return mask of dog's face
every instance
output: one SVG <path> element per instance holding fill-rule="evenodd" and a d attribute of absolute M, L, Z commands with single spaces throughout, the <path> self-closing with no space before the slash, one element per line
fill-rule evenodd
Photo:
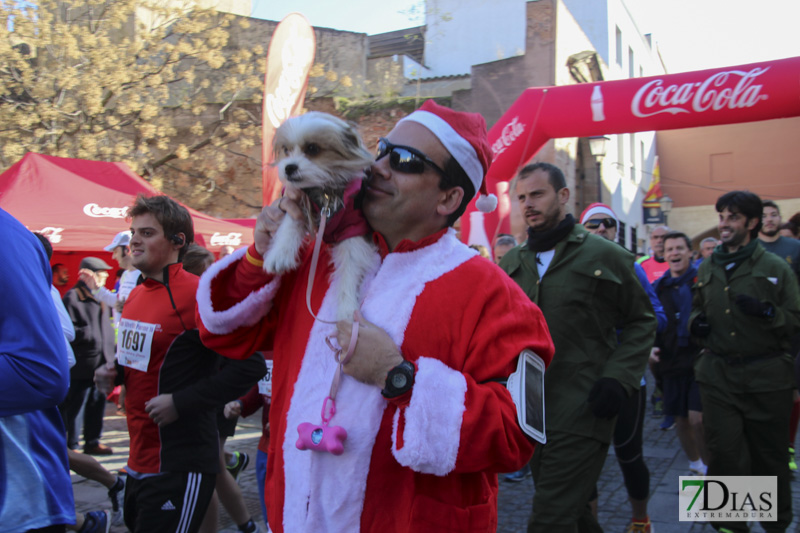
<path fill-rule="evenodd" d="M 289 119 L 276 130 L 273 145 L 273 149 L 281 181 L 300 189 L 319 188 L 329 190 L 343 190 L 348 182 L 360 176 L 362 171 L 372 163 L 373 157 L 365 148 L 356 131 L 348 123 L 328 114 L 319 112 L 310 112 Z"/>

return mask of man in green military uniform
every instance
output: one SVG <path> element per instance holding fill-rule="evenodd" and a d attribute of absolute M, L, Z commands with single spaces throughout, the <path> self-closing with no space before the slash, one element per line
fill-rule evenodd
<path fill-rule="evenodd" d="M 536 163 L 524 167 L 515 178 L 513 188 L 528 226 L 528 241 L 505 254 L 500 265 L 542 309 L 556 348 L 556 353 L 545 375 L 545 400 L 547 431 L 547 445 L 538 445 L 531 464 L 536 488 L 528 531 L 553 533 L 602 530 L 589 511 L 588 502 L 605 460 L 616 417 L 623 402 L 639 385 L 655 335 L 656 322 L 651 305 L 634 272 L 634 256 L 619 246 L 585 230 L 565 209 L 570 195 L 561 169 L 547 163 Z M 622 328 L 618 343 L 617 328 Z"/>
<path fill-rule="evenodd" d="M 792 519 L 790 473 L 785 457 L 785 439 L 788 433 L 794 383 L 792 358 L 788 353 L 790 338 L 800 327 L 800 294 L 796 277 L 785 261 L 776 255 L 765 252 L 757 237 L 762 218 L 762 204 L 759 197 L 747 191 L 732 191 L 721 196 L 716 203 L 719 220 L 718 227 L 722 243 L 715 250 L 710 259 L 700 265 L 693 306 L 691 332 L 704 349 L 695 363 L 695 375 L 699 384 L 704 412 L 704 428 L 710 459 L 708 476 L 778 476 L 777 522 L 761 522 L 766 531 L 784 531 Z M 748 531 L 746 523 L 722 522 L 713 524 L 722 531 Z"/>

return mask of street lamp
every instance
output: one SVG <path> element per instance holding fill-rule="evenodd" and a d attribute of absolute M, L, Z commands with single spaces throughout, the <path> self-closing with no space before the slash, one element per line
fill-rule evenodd
<path fill-rule="evenodd" d="M 594 136 L 588 138 L 589 144 L 589 149 L 591 154 L 595 159 L 597 175 L 597 201 L 602 203 L 602 182 L 601 163 L 606 154 L 609 138 L 605 136 Z"/>
<path fill-rule="evenodd" d="M 659 202 L 661 210 L 664 215 L 664 224 L 668 226 L 668 216 L 672 209 L 673 205 L 673 201 L 668 195 L 663 195 Z"/>

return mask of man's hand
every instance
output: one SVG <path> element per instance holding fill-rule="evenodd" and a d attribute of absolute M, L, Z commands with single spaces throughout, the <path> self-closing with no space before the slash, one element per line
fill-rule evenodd
<path fill-rule="evenodd" d="M 235 400 L 226 404 L 223 411 L 225 418 L 229 419 L 233 419 L 238 418 L 241 414 L 242 406 L 241 401 Z"/>
<path fill-rule="evenodd" d="M 105 395 L 109 394 L 114 387 L 114 383 L 117 373 L 115 366 L 114 361 L 110 361 L 95 370 L 94 379 L 94 383 L 96 384 L 98 391 Z"/>
<path fill-rule="evenodd" d="M 266 252 L 274 235 L 283 219 L 286 214 L 299 221 L 304 221 L 304 216 L 299 204 L 304 193 L 300 190 L 290 186 L 286 186 L 284 192 L 284 196 L 274 201 L 270 206 L 264 207 L 258 216 L 254 232 L 254 242 L 256 250 L 263 256 Z"/>
<path fill-rule="evenodd" d="M 588 399 L 592 413 L 598 418 L 611 419 L 617 416 L 627 396 L 623 387 L 616 379 L 609 377 L 601 377 L 595 383 L 589 394 Z"/>
<path fill-rule="evenodd" d="M 352 357 L 343 367 L 344 373 L 364 383 L 372 384 L 383 390 L 388 372 L 403 361 L 403 357 L 399 349 L 389 335 L 381 328 L 363 318 L 360 313 L 356 311 L 359 323 L 359 329 L 356 347 Z M 350 343 L 353 321 L 338 321 L 337 326 L 337 341 L 342 350 L 342 358 L 346 355 Z"/>
<path fill-rule="evenodd" d="M 145 403 L 145 410 L 153 421 L 161 428 L 177 420 L 179 416 L 174 404 L 172 394 L 162 394 L 153 398 Z"/>
<path fill-rule="evenodd" d="M 735 297 L 735 302 L 742 312 L 747 315 L 762 318 L 772 318 L 774 315 L 774 309 L 772 305 L 766 302 L 762 302 L 755 298 L 744 294 L 740 294 Z"/>
<path fill-rule="evenodd" d="M 695 317 L 690 326 L 690 333 L 696 337 L 704 338 L 709 336 L 711 329 L 706 316 L 703 312 Z"/>
<path fill-rule="evenodd" d="M 660 348 L 656 347 L 653 347 L 650 352 L 649 361 L 652 363 L 659 363 L 660 361 Z"/>
<path fill-rule="evenodd" d="M 95 272 L 89 269 L 84 268 L 79 270 L 79 276 L 80 280 L 88 287 L 91 292 L 97 290 L 99 285 Z"/>
<path fill-rule="evenodd" d="M 120 313 L 122 313 L 124 306 L 125 301 L 126 303 L 126 298 L 121 298 L 116 301 L 115 306 L 116 310 Z"/>

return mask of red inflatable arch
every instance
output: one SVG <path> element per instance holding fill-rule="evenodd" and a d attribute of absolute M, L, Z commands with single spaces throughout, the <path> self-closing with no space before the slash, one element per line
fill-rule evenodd
<path fill-rule="evenodd" d="M 669 75 L 563 86 L 527 89 L 488 132 L 494 158 L 487 175 L 487 189 L 500 197 L 500 208 L 484 216 L 486 234 L 491 242 L 497 228 L 502 232 L 509 232 L 508 199 L 500 196 L 519 168 L 529 161 L 546 142 L 553 138 L 594 136 L 612 134 L 697 127 L 733 123 L 739 123 L 800 116 L 800 57 L 781 60 Z M 470 213 L 475 211 L 474 200 L 462 219 L 461 237 L 466 241 L 470 231 Z"/>

